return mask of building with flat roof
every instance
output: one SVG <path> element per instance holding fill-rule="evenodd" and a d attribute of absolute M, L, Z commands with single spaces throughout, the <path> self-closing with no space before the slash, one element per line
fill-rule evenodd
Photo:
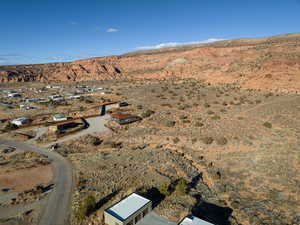
<path fill-rule="evenodd" d="M 178 224 L 181 225 L 215 225 L 213 224 L 208 222 L 200 219 L 198 217 L 192 216 L 188 216 L 190 217 L 186 217 Z"/>
<path fill-rule="evenodd" d="M 67 117 L 63 114 L 54 114 L 53 116 L 53 120 L 56 121 L 63 121 L 67 120 Z"/>
<path fill-rule="evenodd" d="M 113 113 L 115 114 L 111 114 L 111 116 L 112 120 L 120 124 L 121 125 L 131 123 L 137 121 L 142 120 L 142 118 L 138 116 L 129 114 L 121 113 Z"/>
<path fill-rule="evenodd" d="M 152 210 L 152 202 L 149 200 L 135 193 L 132 193 L 132 194 L 125 198 L 120 201 L 111 207 L 105 210 L 104 213 L 105 225 L 133 225 L 137 223 L 146 215 Z"/>

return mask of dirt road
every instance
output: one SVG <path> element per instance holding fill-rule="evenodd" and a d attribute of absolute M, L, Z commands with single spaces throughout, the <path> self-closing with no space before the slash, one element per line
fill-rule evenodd
<path fill-rule="evenodd" d="M 39 225 L 67 225 L 69 222 L 69 218 L 70 200 L 73 187 L 73 180 L 72 167 L 70 163 L 60 155 L 57 153 L 48 151 L 42 148 L 30 145 L 30 144 L 0 139 L 0 144 L 2 144 L 26 151 L 37 152 L 48 157 L 52 162 L 54 167 L 53 182 L 55 186 L 53 191 L 49 194 L 49 198 L 47 202 L 41 210 L 41 214 L 39 220 Z"/>

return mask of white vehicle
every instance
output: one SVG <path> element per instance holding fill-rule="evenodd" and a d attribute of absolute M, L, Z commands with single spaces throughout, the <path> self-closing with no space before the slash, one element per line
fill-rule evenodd
<path fill-rule="evenodd" d="M 12 98 L 21 97 L 21 94 L 17 93 L 11 93 L 7 95 L 9 96 L 7 97 Z"/>
<path fill-rule="evenodd" d="M 77 96 L 70 96 L 66 98 L 68 99 L 72 99 L 70 100 L 75 99 L 80 99 L 81 96 L 79 95 L 75 95 Z"/>
<path fill-rule="evenodd" d="M 25 117 L 22 117 L 15 119 L 11 121 L 11 123 L 17 126 L 21 126 L 29 123 L 31 121 L 27 118 Z"/>

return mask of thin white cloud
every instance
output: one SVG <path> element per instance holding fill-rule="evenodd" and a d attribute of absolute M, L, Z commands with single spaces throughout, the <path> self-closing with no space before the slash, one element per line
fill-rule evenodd
<path fill-rule="evenodd" d="M 77 25 L 79 23 L 75 21 L 69 21 L 69 24 L 72 25 Z"/>
<path fill-rule="evenodd" d="M 161 43 L 156 45 L 150 46 L 142 46 L 135 48 L 141 50 L 156 49 L 172 47 L 180 46 L 185 45 L 199 44 L 210 43 L 218 41 L 221 41 L 225 39 L 223 39 L 222 39 L 213 38 L 202 41 L 190 42 L 173 42 Z"/>
<path fill-rule="evenodd" d="M 114 32 L 118 32 L 118 29 L 113 28 L 109 28 L 106 32 L 110 33 Z"/>

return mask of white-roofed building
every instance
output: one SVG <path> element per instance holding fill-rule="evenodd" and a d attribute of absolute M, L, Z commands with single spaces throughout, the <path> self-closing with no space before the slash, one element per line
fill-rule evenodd
<path fill-rule="evenodd" d="M 192 216 L 188 216 L 190 217 L 186 217 L 178 224 L 181 225 L 215 225 L 213 224 L 208 222 L 200 219 L 198 217 Z"/>
<path fill-rule="evenodd" d="M 125 198 L 120 201 L 111 207 L 105 210 L 104 214 L 105 224 L 106 225 L 133 225 L 137 223 L 146 215 L 152 210 L 152 202 L 149 200 L 135 193 L 132 193 L 132 194 Z"/>

